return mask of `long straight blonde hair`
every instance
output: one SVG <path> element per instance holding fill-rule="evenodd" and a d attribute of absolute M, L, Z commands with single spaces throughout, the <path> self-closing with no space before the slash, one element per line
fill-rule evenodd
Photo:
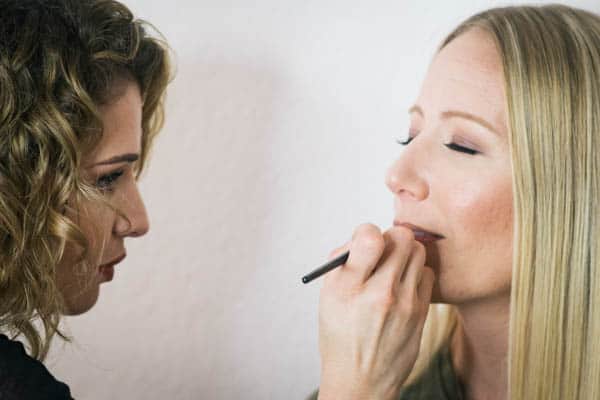
<path fill-rule="evenodd" d="M 494 8 L 474 15 L 459 26 L 444 40 L 440 49 L 470 28 L 484 29 L 493 38 L 503 63 L 509 126 L 509 142 L 513 175 L 514 234 L 508 362 L 508 387 L 511 400 L 600 399 L 600 273 L 599 269 L 600 228 L 600 17 L 590 12 L 561 5 Z M 421 353 L 406 385 L 412 382 L 422 373 L 437 350 L 448 342 L 458 322 L 457 310 L 452 305 L 432 305 L 424 331 Z"/>

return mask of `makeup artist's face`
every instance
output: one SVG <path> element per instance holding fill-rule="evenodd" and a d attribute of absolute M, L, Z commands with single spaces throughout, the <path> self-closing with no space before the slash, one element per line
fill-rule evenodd
<path fill-rule="evenodd" d="M 446 238 L 425 245 L 427 254 L 426 264 L 437 274 L 431 301 L 457 304 L 510 295 L 512 255 L 512 180 L 507 131 L 507 118 L 501 60 L 490 38 L 482 31 L 471 30 L 455 39 L 436 55 L 429 69 L 414 107 L 410 113 L 410 132 L 402 141 L 409 136 L 413 138 L 387 173 L 386 182 L 394 197 L 396 222 L 409 222 Z M 462 152 L 459 147 L 447 148 L 450 143 L 477 151 L 476 155 Z"/>
<path fill-rule="evenodd" d="M 99 284 L 112 279 L 111 269 L 101 265 L 112 263 L 126 254 L 124 242 L 125 237 L 137 237 L 145 234 L 150 229 L 144 205 L 138 189 L 134 173 L 135 160 L 139 157 L 141 146 L 142 130 L 141 126 L 142 102 L 138 87 L 135 83 L 126 82 L 115 101 L 101 108 L 104 126 L 103 137 L 101 141 L 91 154 L 84 159 L 86 176 L 102 189 L 107 199 L 126 216 L 131 224 L 124 218 L 109 208 L 81 202 L 74 207 L 69 207 L 67 215 L 76 222 L 90 243 L 90 253 L 87 259 L 91 266 L 89 272 L 82 276 L 82 266 L 76 262 L 80 250 L 72 246 L 66 248 L 64 255 L 57 270 L 57 283 L 67 305 L 67 314 L 73 315 L 85 312 L 96 303 L 99 293 Z"/>

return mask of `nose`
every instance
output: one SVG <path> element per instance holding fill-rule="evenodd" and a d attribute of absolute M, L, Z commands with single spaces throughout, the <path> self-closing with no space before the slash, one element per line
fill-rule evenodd
<path fill-rule="evenodd" d="M 144 202 L 135 181 L 130 186 L 130 190 L 126 191 L 123 195 L 122 199 L 117 206 L 118 210 L 116 221 L 114 227 L 115 234 L 121 237 L 139 237 L 145 235 L 149 230 L 149 222 Z"/>
<path fill-rule="evenodd" d="M 426 177 L 427 166 L 425 161 L 426 153 L 415 143 L 416 139 L 413 140 L 394 163 L 389 167 L 386 173 L 385 180 L 386 185 L 393 194 L 400 195 L 406 195 L 420 201 L 426 199 L 429 194 L 429 188 Z"/>

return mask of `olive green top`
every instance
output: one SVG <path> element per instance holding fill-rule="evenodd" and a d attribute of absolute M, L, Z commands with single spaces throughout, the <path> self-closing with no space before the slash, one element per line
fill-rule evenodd
<path fill-rule="evenodd" d="M 462 383 L 459 381 L 454 371 L 450 355 L 450 350 L 448 346 L 443 346 L 436 354 L 424 372 L 415 382 L 401 389 L 396 400 L 464 400 L 464 391 Z M 319 391 L 315 391 L 307 400 L 317 400 Z"/>

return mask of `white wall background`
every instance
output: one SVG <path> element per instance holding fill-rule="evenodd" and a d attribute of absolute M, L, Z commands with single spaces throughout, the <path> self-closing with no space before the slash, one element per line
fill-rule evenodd
<path fill-rule="evenodd" d="M 143 238 L 127 242 L 129 258 L 117 267 L 115 281 L 102 286 L 99 302 L 89 313 L 64 321 L 75 343 L 54 346 L 48 364 L 52 373 L 69 384 L 76 399 L 302 399 L 318 385 L 317 311 L 320 282 L 302 285 L 299 277 L 325 261 L 330 250 L 348 240 L 355 226 L 367 220 L 387 229 L 392 221 L 392 199 L 384 184 L 384 171 L 401 150 L 394 140 L 405 135 L 408 126 L 407 110 L 415 99 L 428 64 L 440 39 L 464 18 L 481 9 L 515 2 L 482 1 L 291 0 L 124 0 L 135 14 L 152 22 L 165 35 L 175 52 L 178 74 L 169 91 L 167 122 L 141 186 L 151 219 L 151 232 Z M 598 0 L 563 2 L 600 12 Z"/>

